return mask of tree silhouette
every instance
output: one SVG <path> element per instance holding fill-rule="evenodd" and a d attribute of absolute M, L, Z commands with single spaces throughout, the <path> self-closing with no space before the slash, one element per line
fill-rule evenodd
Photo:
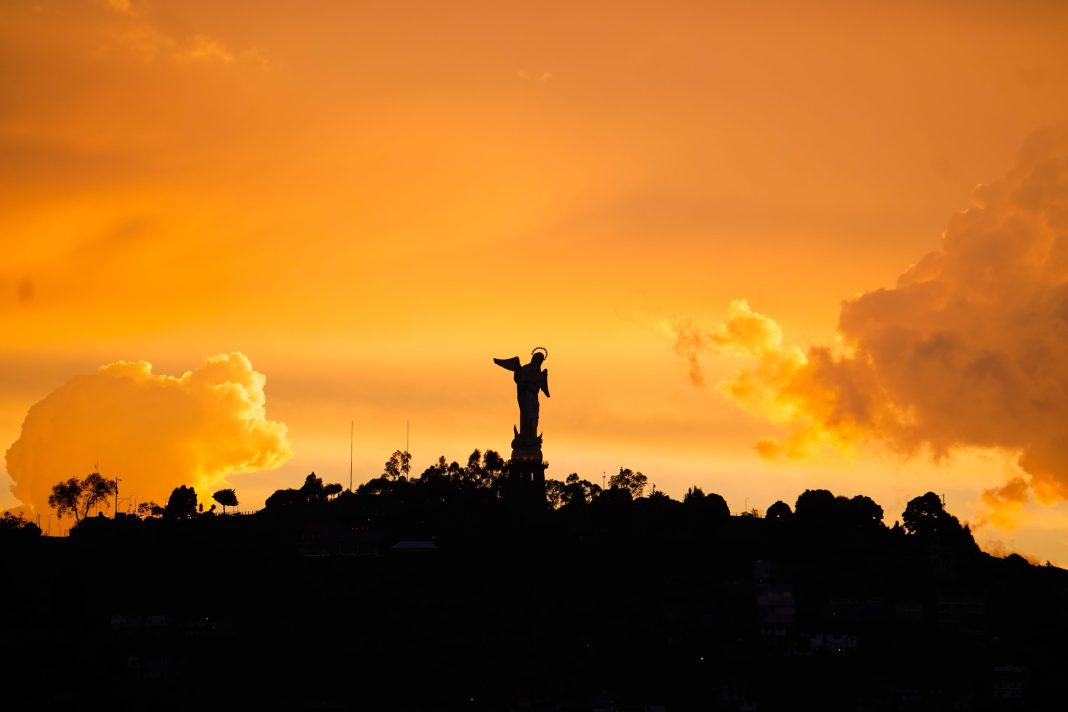
<path fill-rule="evenodd" d="M 137 516 L 143 519 L 145 518 L 152 517 L 161 516 L 165 509 L 153 501 L 143 501 L 138 504 L 135 511 Z"/>
<path fill-rule="evenodd" d="M 845 507 L 850 525 L 859 528 L 883 527 L 883 511 L 882 507 L 865 495 L 857 495 L 846 502 Z"/>
<path fill-rule="evenodd" d="M 499 453 L 493 450 L 486 450 L 483 455 L 483 468 L 488 476 L 497 479 L 502 475 L 505 468 L 505 460 Z"/>
<path fill-rule="evenodd" d="M 197 496 L 195 490 L 190 486 L 181 485 L 173 490 L 169 498 L 164 511 L 164 517 L 167 519 L 189 519 L 195 517 L 198 508 L 197 501 Z"/>
<path fill-rule="evenodd" d="M 727 519 L 730 515 L 730 509 L 725 499 L 717 493 L 708 493 L 703 500 L 701 508 L 704 513 L 713 517 L 721 519 Z"/>
<path fill-rule="evenodd" d="M 276 491 L 265 500 L 265 507 L 270 510 L 277 510 L 283 508 L 325 501 L 341 492 L 343 488 L 340 483 L 325 484 L 321 478 L 313 472 L 306 476 L 305 481 L 299 489 L 285 488 Z M 378 480 L 386 482 L 385 475 Z M 368 483 L 361 486 L 361 490 L 366 487 Z"/>
<path fill-rule="evenodd" d="M 444 456 L 439 456 L 438 460 L 433 464 L 427 467 L 420 476 L 420 479 L 424 481 L 430 481 L 447 478 L 449 473 L 449 466 Z M 384 474 L 377 479 L 388 479 L 387 475 Z"/>
<path fill-rule="evenodd" d="M 496 452 L 488 449 L 484 454 L 476 448 L 470 455 L 466 466 L 463 470 L 462 476 L 468 486 L 478 489 L 485 489 L 492 488 L 503 471 L 504 462 Z"/>
<path fill-rule="evenodd" d="M 36 524 L 29 521 L 20 513 L 16 514 L 9 511 L 5 511 L 0 516 L 0 541 L 19 539 L 26 539 L 39 537 L 41 534 L 41 530 Z"/>
<path fill-rule="evenodd" d="M 764 518 L 770 520 L 785 521 L 794 515 L 789 505 L 781 501 L 777 501 L 768 508 Z"/>
<path fill-rule="evenodd" d="M 300 490 L 289 488 L 277 490 L 268 497 L 265 502 L 265 508 L 271 511 L 306 503 L 308 498 Z"/>
<path fill-rule="evenodd" d="M 117 492 L 117 481 L 103 478 L 99 473 L 93 472 L 80 481 L 73 477 L 66 481 L 55 484 L 48 499 L 49 505 L 56 510 L 57 516 L 61 518 L 68 513 L 73 513 L 77 522 L 84 520 L 93 506 L 101 505 L 108 506 L 108 498 Z"/>
<path fill-rule="evenodd" d="M 683 505 L 694 521 L 701 520 L 708 522 L 720 522 L 728 520 L 730 516 L 729 506 L 724 498 L 716 493 L 706 494 L 699 486 L 693 486 L 687 492 L 683 500 Z"/>
<path fill-rule="evenodd" d="M 397 450 L 391 455 L 389 460 L 384 464 L 384 476 L 392 480 L 397 480 L 408 475 L 410 471 L 410 465 L 411 455 L 406 451 Z"/>
<path fill-rule="evenodd" d="M 953 534 L 961 531 L 961 526 L 957 518 L 945 511 L 941 498 L 933 492 L 928 492 L 909 501 L 902 515 L 902 523 L 907 533 L 924 538 L 933 537 L 942 534 Z"/>
<path fill-rule="evenodd" d="M 321 499 L 323 498 L 324 484 L 322 479 L 312 472 L 306 478 L 304 483 L 300 489 L 300 491 L 308 501 Z"/>
<path fill-rule="evenodd" d="M 564 484 L 563 505 L 571 507 L 579 507 L 588 504 L 598 497 L 601 493 L 601 487 L 585 479 L 581 479 L 577 473 L 572 473 L 567 476 Z"/>
<path fill-rule="evenodd" d="M 231 488 L 222 489 L 213 493 L 213 499 L 223 507 L 223 514 L 226 514 L 226 506 L 234 507 L 238 507 L 238 501 L 235 490 Z"/>
<path fill-rule="evenodd" d="M 468 470 L 476 471 L 481 469 L 481 463 L 482 455 L 480 449 L 475 449 L 469 456 L 467 466 Z"/>
<path fill-rule="evenodd" d="M 795 504 L 795 515 L 800 522 L 825 525 L 830 524 L 833 519 L 836 508 L 836 499 L 834 494 L 825 489 L 806 489 L 798 498 Z"/>
<path fill-rule="evenodd" d="M 635 472 L 629 469 L 621 468 L 619 473 L 609 478 L 608 484 L 611 489 L 620 489 L 628 491 L 632 498 L 636 499 L 642 496 L 642 494 L 648 482 L 647 476 L 640 472 Z"/>
<path fill-rule="evenodd" d="M 312 472 L 306 478 L 304 483 L 299 491 L 307 502 L 322 501 L 327 499 L 341 492 L 343 488 L 340 483 L 336 483 L 324 484 L 322 479 Z"/>
<path fill-rule="evenodd" d="M 551 509 L 558 509 L 565 504 L 566 486 L 564 482 L 553 479 L 546 479 L 545 486 L 547 503 Z"/>

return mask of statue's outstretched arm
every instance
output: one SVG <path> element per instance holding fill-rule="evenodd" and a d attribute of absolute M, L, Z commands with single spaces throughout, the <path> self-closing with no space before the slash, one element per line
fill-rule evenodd
<path fill-rule="evenodd" d="M 548 370 L 543 370 L 541 373 L 541 381 L 540 386 L 541 390 L 545 393 L 546 397 L 550 397 L 547 378 L 548 374 Z"/>
<path fill-rule="evenodd" d="M 511 357 L 513 358 L 503 359 L 493 358 L 494 363 L 510 371 L 517 372 L 521 367 L 521 363 L 519 357 Z"/>

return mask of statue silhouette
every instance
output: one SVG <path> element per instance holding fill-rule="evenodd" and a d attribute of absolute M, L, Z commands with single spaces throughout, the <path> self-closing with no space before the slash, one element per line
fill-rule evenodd
<path fill-rule="evenodd" d="M 550 397 L 547 379 L 548 372 L 540 367 L 547 357 L 547 350 L 540 346 L 532 351 L 531 362 L 521 366 L 519 357 L 504 359 L 493 358 L 494 362 L 501 367 L 513 372 L 517 390 L 517 398 L 520 414 L 518 429 L 513 428 L 515 436 L 513 448 L 537 446 L 541 445 L 541 437 L 538 432 L 539 411 L 540 411 L 538 391 L 544 392 L 546 397 Z"/>

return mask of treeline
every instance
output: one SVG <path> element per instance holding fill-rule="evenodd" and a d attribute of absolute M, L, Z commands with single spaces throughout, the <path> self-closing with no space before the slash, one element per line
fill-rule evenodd
<path fill-rule="evenodd" d="M 524 524 L 540 510 L 556 514 L 573 527 L 588 519 L 587 525 L 607 524 L 627 513 L 643 521 L 643 530 L 655 520 L 667 535 L 673 529 L 713 528 L 732 517 L 725 498 L 693 485 L 679 501 L 649 486 L 649 478 L 641 472 L 622 467 L 601 486 L 573 472 L 562 480 L 547 479 L 532 504 L 529 491 L 518 491 L 508 475 L 508 463 L 497 451 L 475 449 L 463 464 L 441 458 L 417 475 L 410 473 L 410 453 L 398 450 L 384 463 L 382 474 L 347 492 L 340 483 L 327 483 L 312 471 L 298 488 L 281 488 L 268 497 L 258 514 L 270 521 L 286 520 L 313 521 L 317 519 L 348 521 L 360 527 L 387 527 L 400 536 L 447 537 L 459 521 L 469 530 L 482 525 L 503 525 L 521 515 Z M 867 496 L 843 497 L 821 489 L 803 491 L 793 506 L 779 500 L 768 506 L 763 518 L 773 528 L 797 527 L 811 533 L 838 534 L 865 539 L 874 535 L 912 536 L 929 541 L 952 541 L 977 550 L 969 528 L 945 510 L 941 498 L 930 491 L 911 500 L 895 525 L 886 527 L 883 508 Z M 88 516 L 93 508 L 107 507 L 118 483 L 91 472 L 85 479 L 72 478 L 54 485 L 49 501 L 59 517 L 74 516 L 73 535 L 86 525 L 100 526 L 101 511 L 96 518 Z M 142 501 L 134 511 L 118 515 L 126 521 L 187 520 L 215 516 L 216 506 L 236 508 L 239 503 L 234 488 L 218 490 L 206 511 L 192 485 L 175 486 L 165 505 Z M 0 536 L 27 538 L 42 534 L 37 525 L 20 516 L 5 512 L 0 521 Z M 758 510 L 740 512 L 742 518 L 760 519 Z"/>

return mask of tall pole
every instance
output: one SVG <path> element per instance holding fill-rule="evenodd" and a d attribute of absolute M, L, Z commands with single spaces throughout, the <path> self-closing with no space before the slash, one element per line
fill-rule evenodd
<path fill-rule="evenodd" d="M 352 492 L 353 468 L 353 450 L 354 428 L 354 419 L 350 423 L 350 476 L 349 491 Z"/>
<path fill-rule="evenodd" d="M 115 504 L 115 510 L 114 514 L 113 519 L 117 520 L 118 515 L 119 511 L 119 486 L 120 478 L 116 477 Z"/>

